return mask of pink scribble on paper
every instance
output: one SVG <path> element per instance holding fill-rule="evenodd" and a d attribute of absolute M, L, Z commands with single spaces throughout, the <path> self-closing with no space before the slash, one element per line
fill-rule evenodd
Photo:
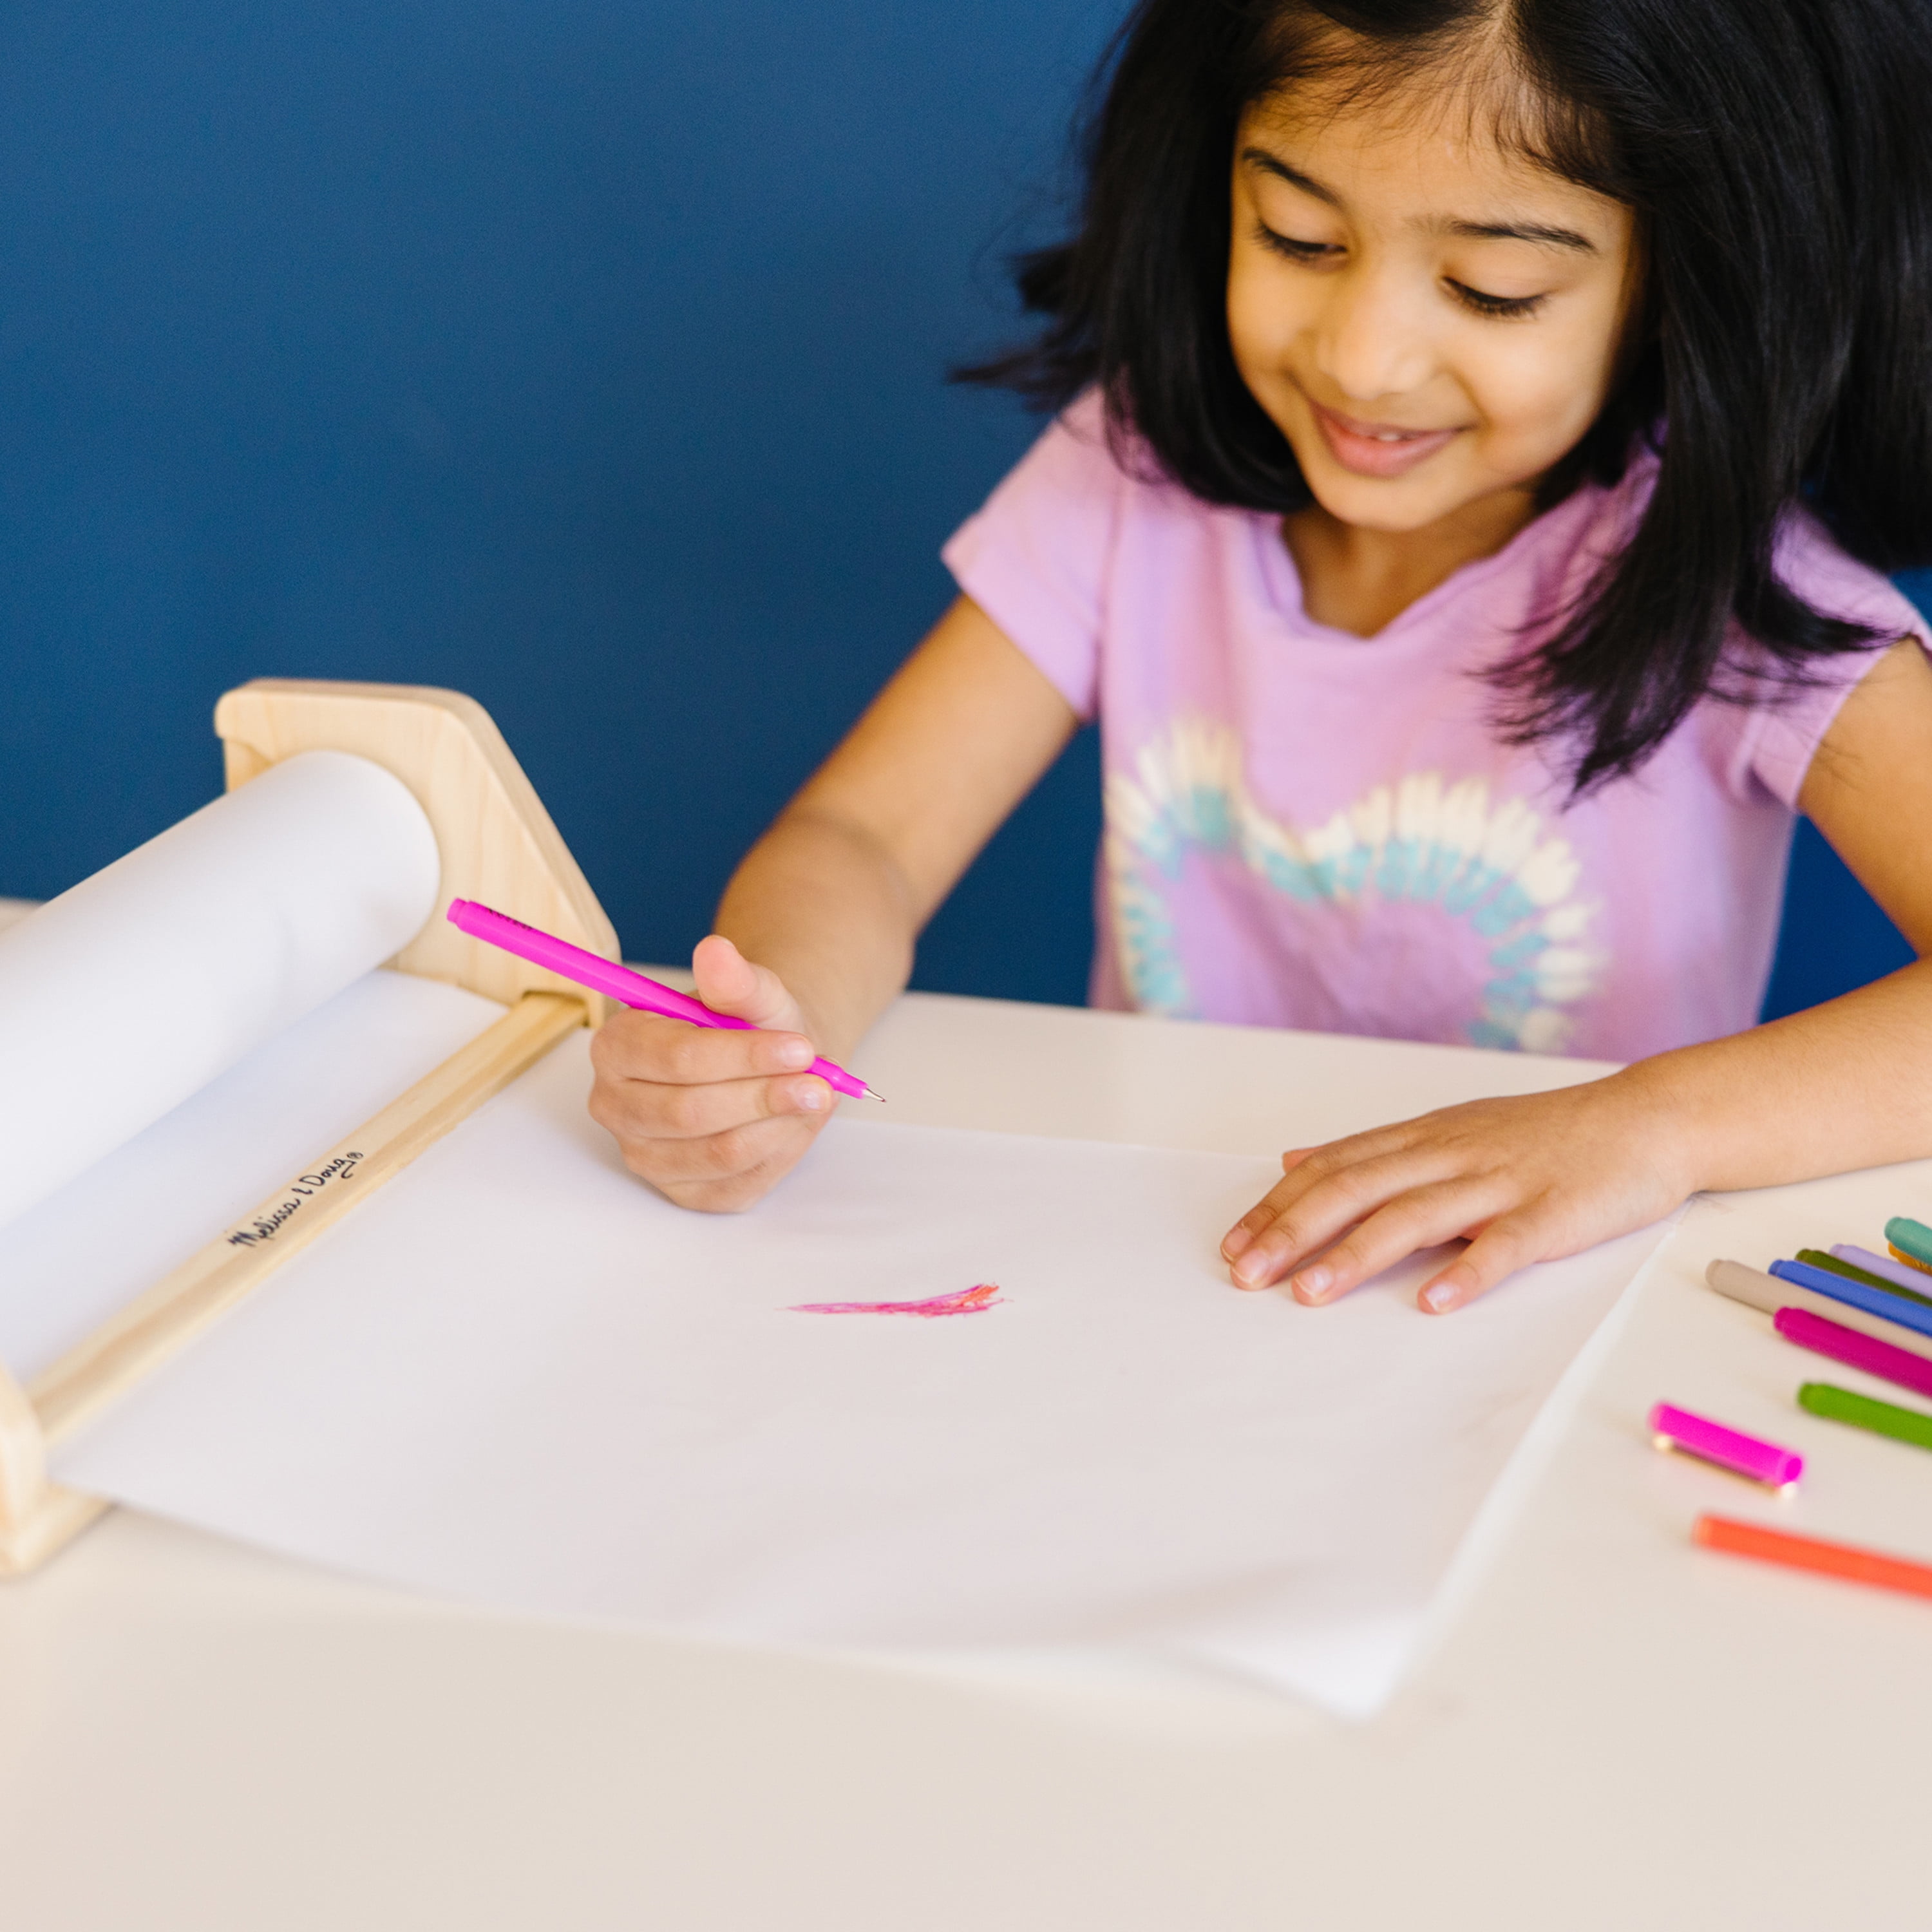
<path fill-rule="evenodd" d="M 1000 1290 L 996 1284 L 984 1283 L 963 1290 L 911 1301 L 858 1301 L 795 1305 L 790 1311 L 832 1314 L 903 1314 L 926 1318 L 979 1313 L 1000 1304 Z"/>

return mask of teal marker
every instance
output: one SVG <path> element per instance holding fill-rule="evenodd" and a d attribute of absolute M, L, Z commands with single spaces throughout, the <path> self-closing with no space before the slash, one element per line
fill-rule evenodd
<path fill-rule="evenodd" d="M 1932 1415 L 1868 1397 L 1832 1384 L 1808 1382 L 1798 1391 L 1798 1405 L 1810 1413 L 1932 1451 Z"/>
<path fill-rule="evenodd" d="M 1906 1257 L 1932 1268 L 1932 1228 L 1909 1217 L 1899 1216 L 1888 1222 L 1885 1232 L 1887 1241 Z"/>

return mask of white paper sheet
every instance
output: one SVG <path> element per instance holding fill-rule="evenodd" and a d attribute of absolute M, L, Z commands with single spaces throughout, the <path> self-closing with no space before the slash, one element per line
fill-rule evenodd
<path fill-rule="evenodd" d="M 0 1227 L 0 1362 L 28 1381 L 502 1015 L 502 1006 L 455 987 L 380 969 L 350 985 L 36 1207 Z M 7 1095 L 0 1107 L 17 1106 L 25 1132 L 32 1127 L 26 1105 Z"/>
<path fill-rule="evenodd" d="M 1372 1712 L 1392 1688 L 1460 1535 L 1546 1392 L 1657 1238 L 1640 1235 L 1532 1275 L 1453 1319 L 1415 1312 L 1414 1268 L 1322 1312 L 1228 1288 L 1214 1243 L 1277 1171 L 1264 1160 L 836 1121 L 800 1171 L 751 1215 L 712 1220 L 674 1210 L 628 1176 L 585 1112 L 587 1040 L 579 1034 L 271 1281 L 255 1298 L 57 1458 L 60 1480 L 299 1556 L 501 1606 L 724 1637 L 860 1649 L 1122 1649 L 1231 1667 L 1354 1714 Z M 793 1312 L 797 1304 L 923 1297 L 998 1282 L 998 1305 L 950 1318 Z"/>

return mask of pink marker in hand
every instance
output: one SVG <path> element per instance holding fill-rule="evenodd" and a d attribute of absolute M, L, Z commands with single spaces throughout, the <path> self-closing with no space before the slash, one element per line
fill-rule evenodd
<path fill-rule="evenodd" d="M 453 899 L 446 916 L 462 932 L 605 995 L 626 1006 L 711 1029 L 760 1030 L 748 1020 L 716 1012 L 692 997 L 475 902 Z M 822 1057 L 806 1069 L 844 1096 L 884 1100 L 862 1081 Z"/>

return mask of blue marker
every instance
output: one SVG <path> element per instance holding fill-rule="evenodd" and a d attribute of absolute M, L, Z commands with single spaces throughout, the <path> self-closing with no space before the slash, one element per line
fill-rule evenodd
<path fill-rule="evenodd" d="M 1802 1262 L 1780 1259 L 1771 1264 L 1770 1274 L 1868 1313 L 1894 1322 L 1925 1336 L 1932 1336 L 1932 1307 L 1905 1294 L 1892 1292 Z"/>

